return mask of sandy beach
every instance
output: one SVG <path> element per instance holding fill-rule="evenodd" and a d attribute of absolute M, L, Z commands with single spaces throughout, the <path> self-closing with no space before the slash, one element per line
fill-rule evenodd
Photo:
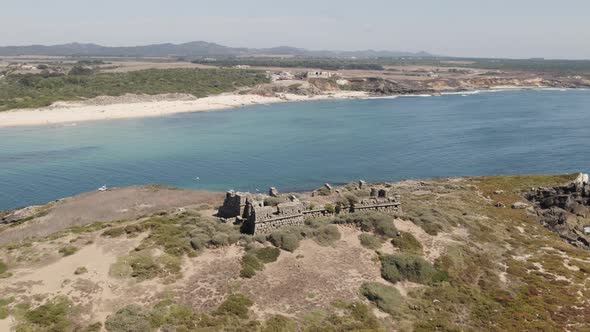
<path fill-rule="evenodd" d="M 340 91 L 318 95 L 309 96 L 290 94 L 280 94 L 274 97 L 267 97 L 250 94 L 224 94 L 202 98 L 196 98 L 190 95 L 175 94 L 151 96 L 145 95 L 127 95 L 116 97 L 99 97 L 83 101 L 69 102 L 57 102 L 50 106 L 36 109 L 22 109 L 0 112 L 0 127 L 27 126 L 68 123 L 74 123 L 84 121 L 117 119 L 143 117 L 164 116 L 180 113 L 210 111 L 259 104 L 265 104 L 283 102 L 331 99 L 361 98 L 368 97 L 368 93 L 353 91 Z"/>

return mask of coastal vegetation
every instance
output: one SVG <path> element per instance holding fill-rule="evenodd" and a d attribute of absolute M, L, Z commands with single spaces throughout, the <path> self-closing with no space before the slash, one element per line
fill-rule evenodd
<path fill-rule="evenodd" d="M 508 206 L 523 199 L 523 191 L 535 187 L 568 183 L 576 176 L 570 175 L 523 175 L 406 181 L 402 184 L 388 184 L 390 190 L 400 193 L 404 213 L 397 215 L 369 212 L 308 219 L 304 225 L 283 228 L 272 233 L 254 236 L 240 233 L 238 225 L 220 223 L 203 212 L 192 208 L 156 212 L 136 219 L 97 223 L 65 229 L 58 234 L 0 248 L 1 260 L 16 274 L 7 279 L 23 278 L 22 268 L 33 266 L 27 258 L 31 251 L 43 250 L 50 264 L 59 264 L 62 259 L 59 249 L 69 246 L 80 248 L 71 254 L 73 259 L 90 250 L 89 243 L 119 250 L 112 258 L 108 280 L 97 280 L 97 286 L 83 280 L 98 275 L 93 261 L 72 267 L 62 287 L 89 287 L 88 298 L 97 299 L 98 282 L 107 282 L 117 287 L 130 287 L 135 290 L 101 322 L 90 319 L 90 311 L 79 299 L 11 291 L 13 295 L 0 294 L 0 317 L 13 316 L 20 331 L 97 331 L 103 326 L 108 331 L 320 331 L 389 331 L 523 330 L 555 331 L 567 326 L 570 331 L 583 331 L 589 323 L 586 281 L 590 266 L 588 251 L 570 245 L 524 210 L 498 207 L 494 203 L 499 201 Z M 362 195 L 361 190 L 340 188 L 342 198 L 349 191 Z M 164 291 L 149 292 L 154 284 L 162 285 Z M 383 315 L 374 315 L 377 308 Z"/>
<path fill-rule="evenodd" d="M 246 65 L 260 67 L 274 67 L 297 68 L 317 68 L 327 70 L 384 70 L 382 65 L 369 60 L 362 59 L 360 60 L 355 60 L 347 58 L 323 58 L 301 57 L 290 58 L 278 57 L 266 57 L 232 58 L 222 58 L 212 61 L 206 58 L 193 60 L 192 63 L 202 64 L 206 64 L 224 67 L 231 67 L 239 65 Z"/>
<path fill-rule="evenodd" d="M 182 93 L 189 94 L 199 97 L 234 91 L 239 88 L 267 82 L 267 78 L 262 72 L 250 70 L 224 69 L 153 69 L 120 73 L 98 73 L 81 66 L 74 66 L 68 75 L 60 74 L 23 74 L 9 75 L 0 80 L 0 111 L 18 108 L 31 108 L 48 106 L 57 101 L 76 101 L 101 96 L 119 96 L 125 94 L 145 94 L 152 95 L 170 93 Z"/>
<path fill-rule="evenodd" d="M 545 59 L 508 59 L 466 58 L 436 57 L 388 57 L 366 58 L 328 57 L 239 57 L 226 57 L 213 60 L 208 58 L 194 59 L 192 63 L 206 64 L 226 67 L 240 65 L 247 65 L 261 67 L 306 68 L 315 68 L 327 70 L 384 70 L 389 66 L 405 67 L 416 66 L 423 66 L 463 68 L 474 68 L 494 70 L 517 70 L 547 72 L 566 74 L 573 74 L 590 73 L 590 60 L 567 60 Z"/>

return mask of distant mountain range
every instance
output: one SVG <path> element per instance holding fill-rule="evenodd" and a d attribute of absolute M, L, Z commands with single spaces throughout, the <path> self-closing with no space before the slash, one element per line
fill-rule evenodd
<path fill-rule="evenodd" d="M 71 43 L 67 44 L 47 46 L 43 45 L 17 46 L 8 46 L 0 47 L 0 56 L 36 55 L 59 56 L 99 56 L 150 57 L 175 56 L 189 57 L 208 56 L 221 56 L 276 55 L 319 57 L 429 57 L 434 56 L 426 52 L 419 52 L 415 53 L 409 52 L 365 50 L 361 51 L 317 51 L 285 46 L 258 49 L 252 48 L 237 48 L 201 41 L 180 44 L 171 43 L 124 47 L 111 47 L 94 44 Z"/>

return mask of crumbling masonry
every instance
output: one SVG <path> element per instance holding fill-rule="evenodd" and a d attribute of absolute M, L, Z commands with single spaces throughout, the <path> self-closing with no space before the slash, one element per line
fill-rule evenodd
<path fill-rule="evenodd" d="M 269 233 L 282 227 L 298 225 L 303 225 L 306 218 L 310 218 L 366 211 L 376 211 L 386 213 L 401 213 L 400 195 L 389 195 L 386 189 L 372 188 L 370 196 L 356 203 L 345 206 L 338 205 L 333 212 L 324 208 L 316 209 L 307 209 L 305 204 L 293 196 L 290 197 L 290 202 L 281 203 L 275 206 L 265 206 L 263 201 L 266 196 L 255 196 L 249 193 L 243 193 L 231 191 L 227 192 L 223 205 L 219 208 L 218 217 L 226 219 L 235 218 L 236 222 L 242 224 L 242 231 L 251 234 L 258 234 Z"/>

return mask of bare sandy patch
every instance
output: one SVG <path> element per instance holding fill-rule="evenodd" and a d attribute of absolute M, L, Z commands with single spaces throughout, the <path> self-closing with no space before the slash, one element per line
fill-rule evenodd
<path fill-rule="evenodd" d="M 277 261 L 266 265 L 264 270 L 251 279 L 242 281 L 241 289 L 250 296 L 257 305 L 258 313 L 263 317 L 277 313 L 288 315 L 294 315 L 316 309 L 324 309 L 330 307 L 335 300 L 343 299 L 349 301 L 360 300 L 359 288 L 365 281 L 383 281 L 380 274 L 380 266 L 375 253 L 362 247 L 358 238 L 360 232 L 354 229 L 346 227 L 338 227 L 342 235 L 341 240 L 337 241 L 333 247 L 323 247 L 311 240 L 302 241 L 299 248 L 292 253 L 283 251 Z"/>

